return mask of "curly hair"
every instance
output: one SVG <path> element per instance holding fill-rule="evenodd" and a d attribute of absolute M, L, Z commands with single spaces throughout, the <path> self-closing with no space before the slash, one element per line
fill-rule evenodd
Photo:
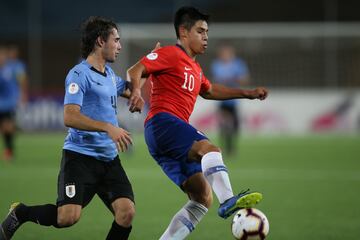
<path fill-rule="evenodd" d="M 97 38 L 100 37 L 105 41 L 106 41 L 111 33 L 111 32 L 114 27 L 117 31 L 118 29 L 116 23 L 113 21 L 102 17 L 96 16 L 91 16 L 86 20 L 82 23 L 81 30 L 81 54 L 83 58 L 87 58 L 90 53 L 94 50 Z"/>

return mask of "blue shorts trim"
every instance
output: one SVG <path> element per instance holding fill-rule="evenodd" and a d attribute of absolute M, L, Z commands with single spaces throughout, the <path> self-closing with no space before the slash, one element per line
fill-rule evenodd
<path fill-rule="evenodd" d="M 154 116 L 145 123 L 145 140 L 149 151 L 152 156 L 157 162 L 168 177 L 177 185 L 181 187 L 184 181 L 196 173 L 201 172 L 201 164 L 193 161 L 188 161 L 187 156 L 194 142 L 206 139 L 208 139 L 204 134 L 196 129 L 186 122 L 168 113 L 159 113 Z"/>

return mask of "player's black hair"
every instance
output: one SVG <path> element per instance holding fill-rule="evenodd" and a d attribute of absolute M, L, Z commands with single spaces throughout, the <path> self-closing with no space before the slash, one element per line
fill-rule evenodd
<path fill-rule="evenodd" d="M 97 38 L 100 36 L 106 42 L 113 28 L 114 28 L 118 30 L 116 23 L 113 21 L 102 17 L 96 16 L 91 16 L 81 24 L 81 54 L 83 58 L 87 58 L 90 53 L 94 50 Z"/>
<path fill-rule="evenodd" d="M 175 15 L 174 21 L 174 25 L 176 33 L 177 38 L 179 39 L 179 27 L 184 25 L 185 29 L 189 30 L 194 26 L 197 21 L 202 20 L 208 22 L 209 18 L 209 15 L 201 13 L 199 10 L 193 7 L 186 6 L 179 9 L 178 9 Z"/>

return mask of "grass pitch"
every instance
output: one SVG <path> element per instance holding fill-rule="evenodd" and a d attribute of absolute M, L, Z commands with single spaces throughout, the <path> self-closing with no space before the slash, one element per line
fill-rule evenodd
<path fill-rule="evenodd" d="M 278 240 L 287 239 L 296 240 L 313 239 L 320 240 L 343 239 L 360 239 L 360 137 L 317 136 L 309 137 L 242 138 L 239 143 L 239 152 L 237 156 L 224 158 L 228 167 L 234 191 L 238 191 L 249 188 L 263 193 L 264 199 L 258 206 L 268 217 L 270 224 L 270 233 L 268 239 Z M 30 205 L 50 203 L 55 203 L 57 195 L 57 178 L 60 162 L 61 148 L 65 134 L 19 134 L 17 141 L 17 157 L 15 163 L 9 164 L 0 161 L 0 217 L 2 218 L 7 214 L 8 208 L 13 201 L 20 201 Z M 137 214 L 133 226 L 133 230 L 130 239 L 137 240 L 150 239 L 159 239 L 173 215 L 188 199 L 163 173 L 148 153 L 141 134 L 135 138 L 135 144 L 131 152 L 119 155 L 133 185 L 135 193 Z M 44 227 L 28 222 L 20 228 L 13 239 L 18 240 L 61 239 L 104 239 L 112 223 L 112 216 L 96 196 L 91 203 L 83 210 L 81 219 L 75 226 L 65 229 L 55 229 L 51 227 Z M 188 239 L 232 239 L 230 228 L 231 219 L 223 220 L 216 215 L 218 204 L 216 199 L 209 213 L 198 226 Z"/>

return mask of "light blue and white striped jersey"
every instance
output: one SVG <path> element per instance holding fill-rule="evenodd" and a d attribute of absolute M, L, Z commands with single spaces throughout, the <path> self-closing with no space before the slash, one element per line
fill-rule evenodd
<path fill-rule="evenodd" d="M 121 95 L 126 89 L 126 81 L 117 76 L 109 66 L 105 66 L 105 73 L 101 73 L 84 60 L 69 71 L 65 81 L 65 90 L 64 105 L 69 104 L 78 104 L 81 108 L 81 113 L 94 120 L 110 123 L 115 126 L 118 126 L 116 103 L 117 103 L 117 96 Z M 94 157 L 99 160 L 106 161 L 112 161 L 118 152 L 115 144 L 106 132 L 83 131 L 73 128 L 69 128 L 68 134 L 65 140 L 63 148 L 69 150 Z"/>

